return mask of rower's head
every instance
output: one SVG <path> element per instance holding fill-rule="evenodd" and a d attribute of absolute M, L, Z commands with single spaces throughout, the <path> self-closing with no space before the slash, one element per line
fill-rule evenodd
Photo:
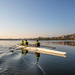
<path fill-rule="evenodd" d="M 37 39 L 36 41 L 38 41 Z"/>
<path fill-rule="evenodd" d="M 26 39 L 25 41 L 27 41 Z"/>

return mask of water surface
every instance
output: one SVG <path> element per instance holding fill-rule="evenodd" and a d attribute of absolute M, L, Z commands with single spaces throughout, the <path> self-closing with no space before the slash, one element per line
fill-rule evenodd
<path fill-rule="evenodd" d="M 30 52 L 25 55 L 20 52 L 22 51 L 18 50 L 16 51 L 16 44 L 18 44 L 21 42 L 19 41 L 0 41 L 0 75 L 75 75 L 75 41 L 69 41 L 71 40 L 65 41 L 58 40 L 60 41 L 53 40 L 55 41 L 39 41 L 41 42 L 41 46 L 45 48 L 51 48 L 51 49 L 53 48 L 54 50 L 63 51 L 67 52 L 67 57 L 65 58 L 57 56 L 50 55 L 46 54 L 41 54 L 39 61 L 39 64 L 36 64 L 36 57 L 34 53 L 30 53 Z M 30 44 L 34 44 L 36 42 L 34 41 L 29 41 Z M 13 49 L 15 52 L 11 52 Z"/>

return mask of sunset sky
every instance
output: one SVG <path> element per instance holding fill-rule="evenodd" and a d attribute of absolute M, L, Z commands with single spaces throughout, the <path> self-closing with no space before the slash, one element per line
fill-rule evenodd
<path fill-rule="evenodd" d="M 46 37 L 57 36 L 65 34 L 70 34 L 75 33 L 75 0 L 0 0 L 0 38 L 25 38 L 23 37 L 28 38 L 42 36 Z"/>

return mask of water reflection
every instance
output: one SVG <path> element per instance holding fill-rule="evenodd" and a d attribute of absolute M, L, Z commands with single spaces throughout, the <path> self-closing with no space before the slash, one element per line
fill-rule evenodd
<path fill-rule="evenodd" d="M 40 53 L 35 52 L 35 56 L 36 56 L 37 63 L 39 63 Z"/>
<path fill-rule="evenodd" d="M 40 53 L 35 52 L 35 54 L 34 54 L 36 58 L 36 63 L 38 64 L 39 63 Z M 28 54 L 28 50 L 26 50 L 22 48 L 21 49 L 21 53 L 25 55 Z"/>
<path fill-rule="evenodd" d="M 10 53 L 8 52 L 10 51 L 8 47 L 10 47 L 19 43 L 19 41 L 8 41 L 10 42 L 6 41 L 0 41 L 0 50 L 2 54 L 2 52 L 5 53 L 5 56 L 2 56 L 0 59 L 0 75 L 32 75 L 30 74 L 35 75 L 61 75 L 59 74 L 64 75 L 70 75 L 68 74 L 73 75 L 75 75 L 75 69 L 74 71 L 75 65 L 75 46 L 74 48 L 75 44 L 75 40 L 74 42 L 72 41 L 60 41 L 55 40 L 53 41 L 41 41 L 41 44 L 45 46 L 44 48 L 47 48 L 47 46 L 55 46 L 57 49 L 58 50 L 67 52 L 67 58 L 64 58 L 66 59 L 59 57 L 50 55 L 42 54 L 41 52 L 41 58 L 40 56 L 38 60 L 36 57 L 37 54 L 38 53 L 34 53 L 34 56 L 33 53 L 28 53 L 26 50 L 25 52 L 22 56 L 22 53 L 21 52 L 17 50 L 17 52 L 13 52 L 14 53 L 9 55 L 6 53 Z M 37 64 L 34 62 L 37 60 L 38 62 L 40 58 L 40 62 L 41 63 Z M 66 47 L 64 46 L 63 48 L 63 45 L 69 45 Z M 70 49 L 70 46 L 74 46 L 72 47 Z M 33 42 L 35 42 L 34 40 Z M 57 45 L 58 43 L 58 47 Z M 15 51 L 15 49 L 13 50 Z M 1 53 L 0 55 L 1 57 Z M 36 60 L 34 59 L 36 58 Z M 25 54 L 27 55 L 24 55 Z"/>
<path fill-rule="evenodd" d="M 23 50 L 25 49 L 21 48 L 21 53 L 25 55 L 28 53 L 28 50 Z"/>
<path fill-rule="evenodd" d="M 68 42 L 64 41 L 59 41 L 61 42 L 52 42 L 52 43 L 64 45 L 75 46 L 75 42 L 73 41 L 66 41 Z"/>

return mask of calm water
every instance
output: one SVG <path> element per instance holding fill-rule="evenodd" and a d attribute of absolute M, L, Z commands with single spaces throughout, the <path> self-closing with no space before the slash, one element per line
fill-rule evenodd
<path fill-rule="evenodd" d="M 39 41 L 41 42 L 41 46 L 45 48 L 52 48 L 56 50 L 63 51 L 67 52 L 67 57 L 65 58 L 57 56 L 49 55 L 45 54 L 41 54 L 39 61 L 39 64 L 36 64 L 36 58 L 34 53 L 29 53 L 25 55 L 21 54 L 20 50 L 18 50 L 16 51 L 16 44 L 18 44 L 21 42 L 19 41 L 0 41 L 0 75 L 75 75 L 75 41 L 63 41 L 59 40 L 61 41 Z M 34 44 L 35 41 L 30 41 L 29 40 L 30 44 Z M 15 52 L 11 52 L 13 49 Z"/>

